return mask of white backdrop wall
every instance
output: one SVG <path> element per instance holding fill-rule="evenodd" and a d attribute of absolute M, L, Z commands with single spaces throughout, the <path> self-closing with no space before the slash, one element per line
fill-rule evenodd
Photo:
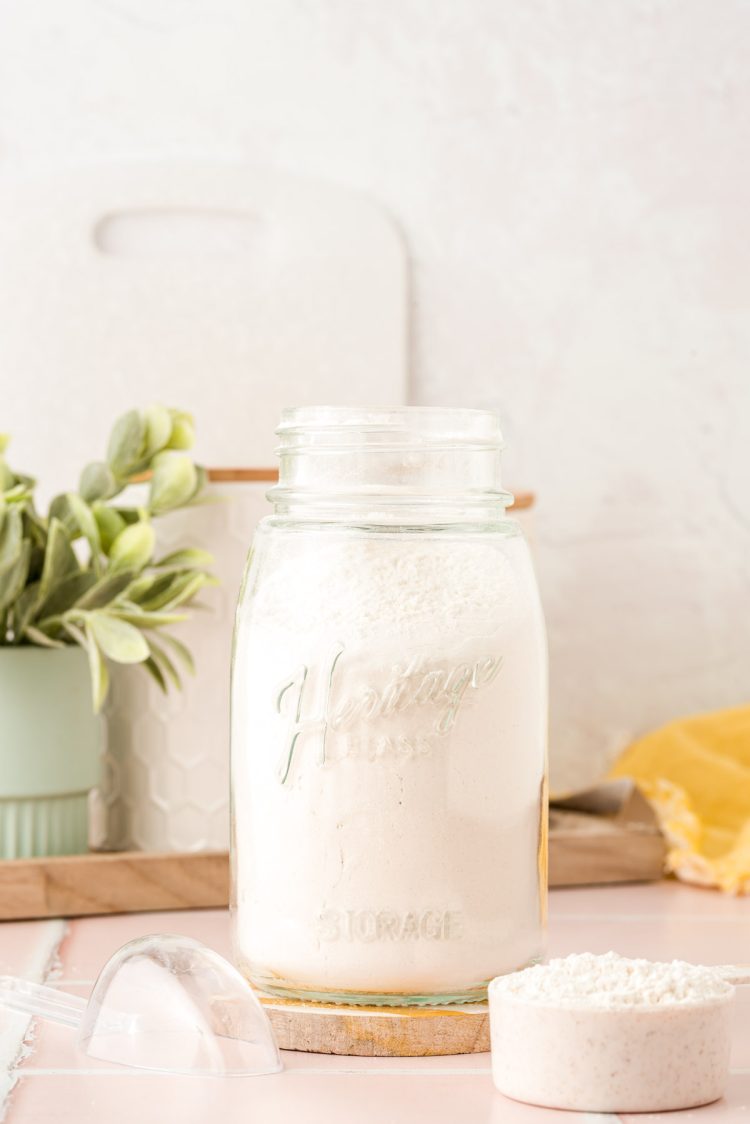
<path fill-rule="evenodd" d="M 416 402 L 497 407 L 506 419 L 509 484 L 538 491 L 537 557 L 551 632 L 554 783 L 586 781 L 633 735 L 677 714 L 747 702 L 750 686 L 750 5 L 740 0 L 189 0 L 0 0 L 0 176 L 119 159 L 213 159 L 248 162 L 361 190 L 386 206 L 403 233 L 410 257 L 412 304 L 412 398 Z M 23 394 L 28 410 L 44 411 L 43 394 L 20 388 L 0 362 L 2 396 Z"/>

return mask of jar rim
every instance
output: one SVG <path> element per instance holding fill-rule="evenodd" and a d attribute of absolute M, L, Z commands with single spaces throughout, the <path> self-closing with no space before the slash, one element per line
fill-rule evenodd
<path fill-rule="evenodd" d="M 310 442 L 343 446 L 360 445 L 374 437 L 382 448 L 383 439 L 392 439 L 396 445 L 437 446 L 456 442 L 462 446 L 502 448 L 503 442 L 499 416 L 495 411 L 460 407 L 428 406 L 316 406 L 287 407 L 282 412 L 276 433 L 283 441 L 290 440 L 292 444 Z"/>
<path fill-rule="evenodd" d="M 474 518 L 483 511 L 507 506 L 511 497 L 501 489 L 502 439 L 499 416 L 492 411 L 428 406 L 364 407 L 315 405 L 284 409 L 278 429 L 280 466 L 279 484 L 268 493 L 278 512 L 338 511 L 343 519 L 366 508 L 371 519 L 376 508 L 382 508 L 388 520 L 411 509 L 433 519 L 446 510 L 453 521 Z"/>

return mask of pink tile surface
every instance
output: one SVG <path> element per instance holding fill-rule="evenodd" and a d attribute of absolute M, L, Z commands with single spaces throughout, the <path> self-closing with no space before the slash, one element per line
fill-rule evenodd
<path fill-rule="evenodd" d="M 489 1076 L 422 1075 L 418 1076 L 347 1074 L 326 1075 L 289 1071 L 276 1076 L 222 1081 L 135 1076 L 56 1076 L 21 1078 L 14 1094 L 11 1121 L 38 1124 L 68 1120 L 81 1124 L 160 1124 L 175 1120 L 182 1124 L 205 1124 L 213 1120 L 228 1124 L 396 1124 L 509 1124 L 535 1124 L 554 1119 L 571 1121 L 570 1115 L 513 1103 L 495 1092 Z"/>
<path fill-rule="evenodd" d="M 330 1072 L 434 1073 L 445 1072 L 468 1074 L 490 1074 L 490 1053 L 422 1058 L 395 1058 L 347 1057 L 287 1051 L 282 1051 L 285 1067 L 296 1070 Z"/>
<path fill-rule="evenodd" d="M 35 1027 L 31 1051 L 19 1067 L 6 1118 L 7 1124 L 54 1121 L 58 1124 L 111 1124 L 170 1120 L 234 1122 L 325 1124 L 412 1124 L 422 1120 L 437 1124 L 491 1124 L 573 1119 L 571 1115 L 514 1104 L 493 1090 L 487 1055 L 425 1059 L 369 1059 L 288 1053 L 284 1058 L 286 1070 L 281 1076 L 231 1081 L 168 1078 L 121 1069 L 78 1055 L 74 1034 L 59 1026 L 40 1023 Z M 728 898 L 674 883 L 656 885 L 557 891 L 551 895 L 550 955 L 586 950 L 601 952 L 613 948 L 627 955 L 669 959 L 679 957 L 705 963 L 750 962 L 750 900 Z M 228 915 L 222 910 L 80 919 L 65 927 L 55 921 L 0 925 L 0 971 L 24 973 L 46 949 L 60 943 L 60 976 L 64 990 L 87 996 L 93 978 L 113 950 L 134 937 L 158 931 L 175 931 L 196 937 L 227 956 L 230 952 Z M 726 1099 L 714 1106 L 675 1115 L 671 1119 L 731 1120 L 750 1115 L 750 990 L 738 993 L 732 1065 L 736 1069 Z M 632 1117 L 634 1124 L 650 1117 Z"/>
<path fill-rule="evenodd" d="M 652 917 L 666 916 L 706 920 L 733 919 L 750 926 L 750 898 L 725 895 L 714 890 L 692 886 L 672 879 L 660 882 L 630 885 L 557 889 L 550 893 L 550 917 L 553 921 L 594 915 L 605 918 L 637 915 Z"/>
<path fill-rule="evenodd" d="M 114 1067 L 86 1057 L 77 1048 L 76 1032 L 70 1028 L 42 1020 L 35 1020 L 32 1043 L 34 1049 L 20 1062 L 19 1071 L 21 1075 L 30 1069 L 35 1071 L 40 1069 L 71 1070 L 89 1069 L 104 1071 Z"/>
<path fill-rule="evenodd" d="M 57 943 L 56 936 L 63 928 L 60 922 L 27 921 L 25 922 L 0 922 L 0 974 L 27 974 L 29 965 L 37 953 L 44 957 L 43 950 L 50 937 L 49 948 Z"/>
<path fill-rule="evenodd" d="M 750 913 L 746 925 L 730 920 L 698 922 L 661 916 L 649 921 L 640 919 L 632 920 L 622 919 L 594 920 L 565 925 L 557 924 L 550 927 L 549 956 L 565 956 L 571 953 L 585 951 L 603 953 L 612 950 L 626 956 L 663 960 L 681 959 L 700 964 L 727 964 L 750 960 Z"/>
<path fill-rule="evenodd" d="M 544 1121 L 574 1121 L 575 1115 L 514 1103 L 494 1091 L 489 1075 L 424 1074 L 420 1076 L 389 1074 L 317 1074 L 290 1071 L 269 1077 L 221 1081 L 136 1075 L 53 1075 L 21 1078 L 14 1093 L 11 1121 L 45 1124 L 67 1120 L 82 1124 L 161 1124 L 165 1120 L 189 1124 L 205 1124 L 210 1120 L 221 1120 L 223 1124 L 373 1124 L 493 1124 L 540 1124 Z M 744 1119 L 750 1114 L 750 1074 L 736 1074 L 731 1077 L 725 1098 L 713 1105 L 674 1114 L 641 1114 L 622 1117 L 629 1124 L 658 1119 L 663 1121 L 698 1120 L 703 1124 Z M 595 1116 L 596 1121 L 616 1118 Z"/>
<path fill-rule="evenodd" d="M 687 1121 L 696 1121 L 700 1124 L 713 1124 L 717 1122 L 727 1124 L 731 1121 L 747 1121 L 750 1117 L 750 1074 L 731 1074 L 725 1096 L 713 1104 L 694 1109 L 672 1112 L 668 1114 L 656 1113 L 624 1114 L 621 1118 L 623 1124 L 644 1124 L 648 1121 L 659 1121 L 663 1124 L 682 1124 Z"/>
<path fill-rule="evenodd" d="M 229 916 L 226 910 L 194 910 L 188 911 L 141 914 L 125 914 L 94 918 L 85 918 L 71 922 L 68 933 L 59 950 L 65 979 L 94 979 L 111 953 L 128 941 L 141 936 L 156 933 L 178 933 L 199 939 L 225 956 L 230 957 Z"/>

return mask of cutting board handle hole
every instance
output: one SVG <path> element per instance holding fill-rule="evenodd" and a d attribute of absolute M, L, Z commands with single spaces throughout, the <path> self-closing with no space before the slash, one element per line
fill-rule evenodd
<path fill-rule="evenodd" d="M 93 228 L 93 244 L 102 253 L 114 257 L 149 259 L 191 258 L 246 259 L 248 251 L 257 249 L 260 224 L 257 217 L 249 212 L 194 208 L 143 208 L 109 213 L 102 216 Z"/>

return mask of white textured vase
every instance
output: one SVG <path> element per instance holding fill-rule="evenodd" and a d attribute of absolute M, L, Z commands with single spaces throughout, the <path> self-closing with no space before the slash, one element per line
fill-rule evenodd
<path fill-rule="evenodd" d="M 190 851 L 225 850 L 229 842 L 229 675 L 234 614 L 246 557 L 256 524 L 266 511 L 265 493 L 275 474 L 264 470 L 212 472 L 206 493 L 214 502 L 172 513 L 157 522 L 158 551 L 164 554 L 190 545 L 212 552 L 221 586 L 204 590 L 199 599 L 210 611 L 193 610 L 190 620 L 175 627 L 175 632 L 191 650 L 196 664 L 196 676 L 185 675 L 184 689 L 164 695 L 141 667 L 114 667 L 106 710 L 106 739 L 101 782 L 92 799 L 91 845 L 100 850 Z"/>

